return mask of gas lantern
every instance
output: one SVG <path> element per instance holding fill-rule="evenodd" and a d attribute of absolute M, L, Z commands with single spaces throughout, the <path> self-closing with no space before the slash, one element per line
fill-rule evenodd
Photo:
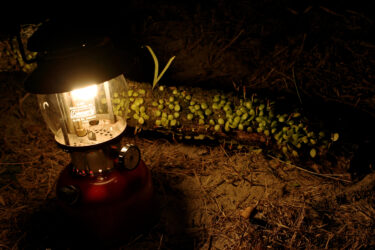
<path fill-rule="evenodd" d="M 119 63 L 123 55 L 116 50 L 110 38 L 98 32 L 94 33 L 80 25 L 68 26 L 51 22 L 43 25 L 32 35 L 28 42 L 28 50 L 38 52 L 37 67 L 26 79 L 25 87 L 28 92 L 36 94 L 40 109 L 47 126 L 52 132 L 58 145 L 70 154 L 71 163 L 63 169 L 57 181 L 57 201 L 73 221 L 86 230 L 95 238 L 104 239 L 116 237 L 141 228 L 153 215 L 153 188 L 150 172 L 141 158 L 140 150 L 134 145 L 128 144 L 120 145 L 127 124 L 126 117 L 129 104 L 127 84 L 124 76 L 123 64 Z"/>

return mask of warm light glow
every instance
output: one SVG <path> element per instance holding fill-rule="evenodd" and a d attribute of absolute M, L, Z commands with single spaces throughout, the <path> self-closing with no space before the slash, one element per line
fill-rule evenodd
<path fill-rule="evenodd" d="M 82 88 L 74 90 L 70 92 L 71 94 L 72 102 L 73 106 L 71 107 L 70 108 L 70 115 L 73 122 L 84 121 L 86 121 L 95 118 L 96 114 L 95 103 L 95 99 L 97 96 L 98 91 L 97 89 L 97 85 L 94 84 L 87 87 Z M 75 125 L 80 127 L 83 125 L 81 124 L 75 124 Z M 81 133 L 84 134 L 86 133 Z"/>
<path fill-rule="evenodd" d="M 97 95 L 97 86 L 96 84 L 86 87 L 82 88 L 71 91 L 71 95 L 74 100 L 77 101 L 79 100 L 84 101 L 90 100 L 96 97 Z"/>

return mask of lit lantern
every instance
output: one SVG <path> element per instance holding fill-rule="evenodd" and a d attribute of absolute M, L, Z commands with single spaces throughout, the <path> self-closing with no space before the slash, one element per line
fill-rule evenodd
<path fill-rule="evenodd" d="M 38 52 L 39 56 L 37 69 L 31 73 L 25 83 L 26 89 L 30 92 L 36 94 L 41 112 L 47 125 L 54 135 L 56 142 L 71 155 L 71 162 L 61 173 L 57 183 L 57 194 L 58 202 L 64 209 L 76 222 L 98 238 L 109 239 L 143 226 L 153 215 L 153 189 L 150 173 L 141 158 L 139 149 L 134 145 L 120 145 L 121 139 L 127 126 L 126 117 L 129 104 L 127 84 L 123 74 L 122 64 L 118 62 L 119 54 L 106 36 L 93 36 L 80 27 L 66 27 L 48 23 L 43 26 L 29 39 L 28 46 L 29 50 Z"/>
<path fill-rule="evenodd" d="M 124 131 L 126 127 L 126 116 L 128 105 L 126 82 L 124 77 L 121 75 L 108 81 L 98 84 L 91 84 L 86 87 L 78 88 L 68 92 L 49 94 L 38 94 L 38 102 L 44 118 L 47 124 L 54 134 L 56 140 L 60 145 L 69 149 L 81 148 L 93 146 L 105 143 L 121 135 Z M 114 105 L 113 100 L 119 100 L 121 96 L 121 103 L 118 104 L 121 110 L 114 109 Z"/>

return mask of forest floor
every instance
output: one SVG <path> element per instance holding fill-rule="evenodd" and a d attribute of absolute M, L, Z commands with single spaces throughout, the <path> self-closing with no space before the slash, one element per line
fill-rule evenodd
<path fill-rule="evenodd" d="M 130 4 L 141 14 L 132 19 L 131 34 L 140 41 L 147 41 L 157 54 L 161 63 L 173 56 L 177 57 L 163 80 L 166 85 L 186 85 L 193 87 L 221 88 L 227 91 L 246 88 L 248 92 L 265 91 L 271 95 L 288 96 L 285 100 L 293 106 L 301 106 L 308 117 L 340 131 L 340 146 L 336 151 L 336 158 L 342 167 L 338 173 L 334 167 L 325 173 L 313 172 L 314 166 L 294 165 L 268 155 L 257 148 L 244 150 L 230 149 L 221 144 L 186 143 L 155 137 L 151 138 L 129 134 L 123 140 L 135 143 L 141 150 L 143 159 L 151 172 L 157 198 L 160 202 L 161 212 L 157 222 L 145 232 L 133 236 L 115 249 L 250 249 L 278 248 L 305 249 L 366 249 L 375 247 L 375 182 L 373 150 L 375 144 L 373 128 L 375 113 L 374 92 L 375 42 L 370 34 L 374 32 L 374 21 L 369 9 L 343 5 L 337 7 L 309 3 L 299 4 L 290 2 L 269 4 L 264 1 L 252 5 L 245 2 L 218 1 L 215 8 L 201 4 L 181 5 L 149 3 L 146 8 L 140 3 Z M 28 96 L 23 88 L 25 73 L 9 70 L 0 74 L 0 145 L 0 249 L 75 249 L 75 243 L 65 237 L 60 227 L 62 223 L 55 204 L 55 184 L 60 172 L 69 162 L 69 155 L 58 147 L 43 121 L 34 96 Z"/>

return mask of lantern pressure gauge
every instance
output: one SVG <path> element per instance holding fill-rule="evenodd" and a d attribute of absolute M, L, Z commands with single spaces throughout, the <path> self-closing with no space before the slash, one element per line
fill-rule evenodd
<path fill-rule="evenodd" d="M 131 170 L 138 166 L 140 159 L 140 151 L 137 146 L 129 144 L 122 148 L 119 155 L 119 159 L 120 165 L 121 165 L 126 169 Z"/>

